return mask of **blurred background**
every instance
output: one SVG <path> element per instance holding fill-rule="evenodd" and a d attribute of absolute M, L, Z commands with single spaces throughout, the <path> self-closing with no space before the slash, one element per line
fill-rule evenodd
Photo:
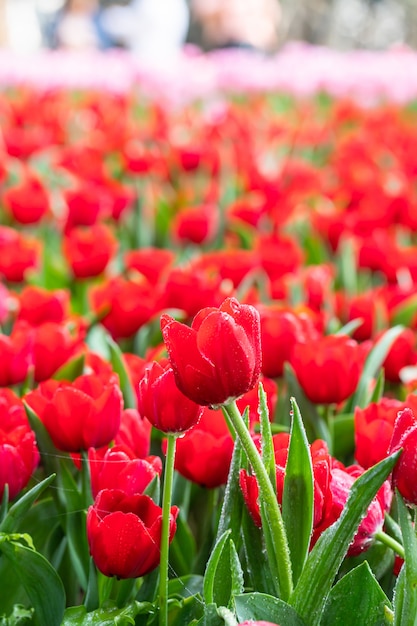
<path fill-rule="evenodd" d="M 266 54 L 276 52 L 289 41 L 297 40 L 342 50 L 359 49 L 383 50 L 394 46 L 417 47 L 417 0 L 168 0 L 0 0 L 0 46 L 27 53 L 42 48 L 83 50 L 90 49 L 126 49 L 143 58 L 165 57 L 179 51 L 186 44 L 205 50 L 235 47 L 252 49 Z"/>

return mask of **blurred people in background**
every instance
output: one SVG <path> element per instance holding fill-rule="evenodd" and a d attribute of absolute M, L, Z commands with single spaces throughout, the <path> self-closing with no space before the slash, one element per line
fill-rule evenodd
<path fill-rule="evenodd" d="M 127 6 L 112 6 L 102 11 L 102 27 L 109 37 L 131 51 L 140 58 L 152 62 L 167 62 L 177 53 L 181 50 L 187 35 L 189 23 L 189 10 L 186 0 L 132 0 Z"/>
<path fill-rule="evenodd" d="M 57 13 L 49 26 L 47 37 L 47 42 L 50 47 L 76 50 L 101 49 L 110 47 L 113 43 L 103 29 L 101 23 L 101 14 L 99 0 L 66 0 L 62 9 Z"/>
<path fill-rule="evenodd" d="M 281 17 L 280 5 L 278 0 L 191 0 L 191 12 L 193 21 L 197 23 L 201 30 L 202 42 L 205 49 L 236 47 L 249 48 L 267 52 L 275 50 L 278 44 L 278 29 Z"/>

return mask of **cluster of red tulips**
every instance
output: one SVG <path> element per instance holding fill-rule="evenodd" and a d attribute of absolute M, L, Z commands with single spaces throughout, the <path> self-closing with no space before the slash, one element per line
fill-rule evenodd
<path fill-rule="evenodd" d="M 137 92 L 121 95 L 90 91 L 38 90 L 21 86 L 0 93 L 0 577 L 0 623 L 7 625 L 29 623 L 45 625 L 135 624 L 141 626 L 331 625 L 414 625 L 417 608 L 417 542 L 414 525 L 417 485 L 417 111 L 414 105 L 377 104 L 366 108 L 346 98 L 335 99 L 322 94 L 303 100 L 283 94 L 227 95 L 173 108 L 148 99 Z"/>

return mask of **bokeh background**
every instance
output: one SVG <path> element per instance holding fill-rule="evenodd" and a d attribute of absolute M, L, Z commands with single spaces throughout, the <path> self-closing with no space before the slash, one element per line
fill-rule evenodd
<path fill-rule="evenodd" d="M 268 53 L 276 52 L 290 41 L 296 40 L 343 50 L 362 48 L 374 50 L 386 49 L 395 46 L 417 47 L 417 1 L 410 0 L 226 0 L 114 0 L 0 0 L 0 45 L 21 52 L 30 52 L 43 48 L 100 49 L 125 48 L 142 57 L 168 57 L 185 44 L 195 45 L 204 50 L 228 47 L 242 47 Z"/>

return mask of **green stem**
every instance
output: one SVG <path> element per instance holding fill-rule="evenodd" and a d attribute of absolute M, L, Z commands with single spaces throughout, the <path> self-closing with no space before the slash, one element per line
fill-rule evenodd
<path fill-rule="evenodd" d="M 171 499 L 174 471 L 174 467 L 176 444 L 176 436 L 170 433 L 167 438 L 167 446 L 164 481 L 163 491 L 162 512 L 163 519 L 162 524 L 160 555 L 160 569 L 159 592 L 159 626 L 167 626 L 168 622 L 168 574 L 169 542 L 170 513 L 171 505 Z"/>
<path fill-rule="evenodd" d="M 383 531 L 377 531 L 374 535 L 375 539 L 379 540 L 382 543 L 389 547 L 404 560 L 405 556 L 404 547 L 397 541 L 392 537 Z"/>
<path fill-rule="evenodd" d="M 334 429 L 333 422 L 334 418 L 333 414 L 332 405 L 327 404 L 323 406 L 323 415 L 325 423 L 327 427 L 328 433 L 327 443 L 329 448 L 329 452 L 332 456 L 334 445 Z"/>
<path fill-rule="evenodd" d="M 271 568 L 277 572 L 281 599 L 287 601 L 291 595 L 293 587 L 290 554 L 283 521 L 275 492 L 259 453 L 249 431 L 246 427 L 235 401 L 224 406 L 223 408 L 234 428 L 256 476 L 259 488 L 259 497 L 265 511 L 270 527 L 270 535 L 273 539 L 273 546 L 267 545 L 268 558 Z"/>

